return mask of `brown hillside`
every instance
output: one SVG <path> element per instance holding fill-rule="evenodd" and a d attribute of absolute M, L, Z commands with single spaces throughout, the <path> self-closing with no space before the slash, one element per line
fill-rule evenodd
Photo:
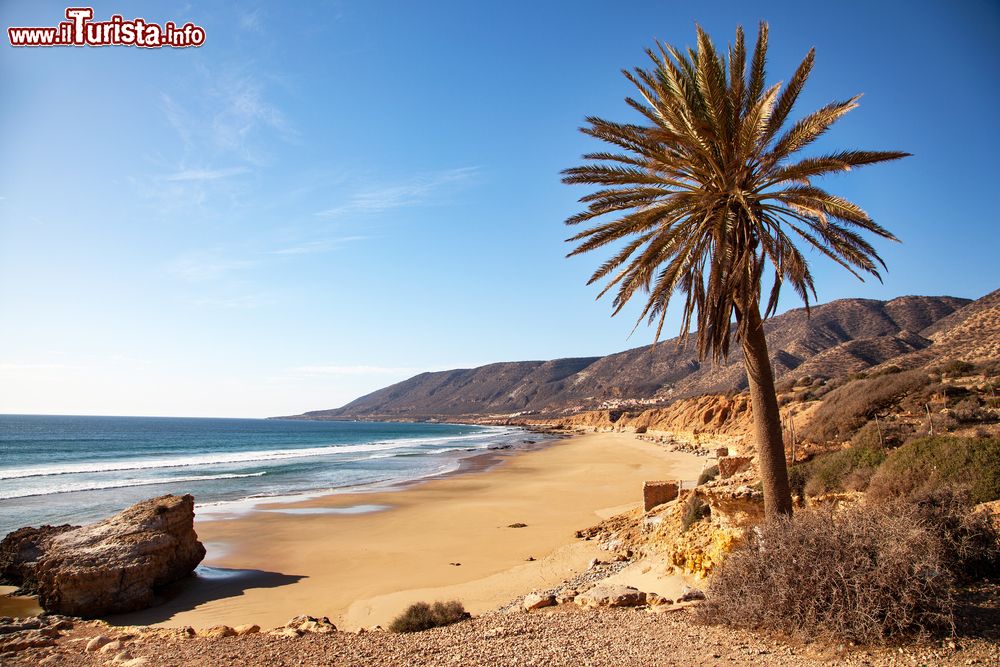
<path fill-rule="evenodd" d="M 602 357 L 499 363 L 476 368 L 422 374 L 357 399 L 342 408 L 309 412 L 296 417 L 306 419 L 448 419 L 513 416 L 519 414 L 554 415 L 593 409 L 665 404 L 684 397 L 741 391 L 746 385 L 739 353 L 718 365 L 699 362 L 694 346 L 680 347 L 676 338 L 656 344 Z M 905 296 L 889 301 L 845 299 L 814 307 L 809 317 L 804 309 L 793 310 L 768 320 L 765 325 L 776 376 L 809 374 L 828 377 L 863 369 L 931 345 L 930 340 L 918 334 L 960 310 L 969 301 L 952 297 Z"/>

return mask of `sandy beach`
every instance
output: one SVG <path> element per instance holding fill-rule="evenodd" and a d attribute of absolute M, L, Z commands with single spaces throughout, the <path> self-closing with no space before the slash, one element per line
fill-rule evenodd
<path fill-rule="evenodd" d="M 575 531 L 638 505 L 644 479 L 696 479 L 706 459 L 669 451 L 628 434 L 606 433 L 573 436 L 538 450 L 511 454 L 491 468 L 415 484 L 397 491 L 332 495 L 292 504 L 258 506 L 256 511 L 231 518 L 196 520 L 196 529 L 209 551 L 204 563 L 214 577 L 185 582 L 167 603 L 140 612 L 110 618 L 111 623 L 206 627 L 218 624 L 255 623 L 267 628 L 281 625 L 297 614 L 328 616 L 344 630 L 385 625 L 412 601 L 460 599 L 473 614 L 495 608 L 529 591 L 552 586 L 586 569 L 589 560 L 601 554 L 594 543 L 575 539 Z M 376 512 L 349 513 L 363 506 L 380 506 Z"/>

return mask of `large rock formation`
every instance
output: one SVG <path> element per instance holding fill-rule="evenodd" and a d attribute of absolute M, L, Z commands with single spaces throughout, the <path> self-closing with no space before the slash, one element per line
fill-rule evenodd
<path fill-rule="evenodd" d="M 60 526 L 45 525 L 38 528 L 25 527 L 8 534 L 0 544 L 0 581 L 19 586 L 21 594 L 32 595 L 37 593 L 35 586 L 35 570 L 40 559 L 47 550 L 52 539 L 65 532 L 78 529 L 78 526 L 65 524 Z"/>
<path fill-rule="evenodd" d="M 49 612 L 85 617 L 92 617 L 141 609 L 156 603 L 156 590 L 190 574 L 205 556 L 205 550 L 193 529 L 194 499 L 191 495 L 177 496 L 168 495 L 143 501 L 103 521 L 82 527 L 62 527 L 23 528 L 8 535 L 0 544 L 0 575 L 6 581 L 38 595 L 40 605 Z"/>

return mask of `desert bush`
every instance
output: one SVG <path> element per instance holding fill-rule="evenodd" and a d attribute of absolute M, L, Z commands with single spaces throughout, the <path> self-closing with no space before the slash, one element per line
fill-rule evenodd
<path fill-rule="evenodd" d="M 950 410 L 950 415 L 960 423 L 978 423 L 992 420 L 994 415 L 988 410 L 983 408 L 978 397 L 970 395 L 957 402 Z"/>
<path fill-rule="evenodd" d="M 880 448 L 884 446 L 885 435 L 883 425 L 873 420 L 866 423 L 852 436 L 851 441 L 852 447 L 861 448 Z"/>
<path fill-rule="evenodd" d="M 717 478 L 719 474 L 719 465 L 712 465 L 701 472 L 697 480 L 696 486 L 700 486 Z"/>
<path fill-rule="evenodd" d="M 692 494 L 685 503 L 682 516 L 682 532 L 685 532 L 694 524 L 709 516 L 711 512 L 709 506 L 700 498 Z"/>
<path fill-rule="evenodd" d="M 928 385 L 930 381 L 926 373 L 920 370 L 914 370 L 858 380 L 848 383 L 828 393 L 803 434 L 808 439 L 819 442 L 848 439 L 858 428 L 905 395 Z"/>
<path fill-rule="evenodd" d="M 703 622 L 760 630 L 775 631 L 807 639 L 826 638 L 840 642 L 881 643 L 896 636 L 954 630 L 955 592 L 959 571 L 966 567 L 961 549 L 984 536 L 963 533 L 975 534 L 976 525 L 956 516 L 968 516 L 968 504 L 945 503 L 929 508 L 916 503 L 895 500 L 886 504 L 862 504 L 836 512 L 829 508 L 812 509 L 762 525 L 722 563 L 710 583 L 707 600 L 696 613 Z M 995 541 L 991 558 L 995 564 Z"/>
<path fill-rule="evenodd" d="M 776 383 L 775 389 L 777 393 L 784 393 L 792 390 L 796 385 L 796 380 L 793 378 L 788 378 Z"/>
<path fill-rule="evenodd" d="M 790 475 L 790 483 L 794 492 L 802 496 L 842 491 L 855 491 L 864 490 L 877 469 L 886 458 L 885 451 L 879 447 L 860 446 L 821 455 L 807 462 L 793 466 Z"/>
<path fill-rule="evenodd" d="M 894 365 L 890 365 L 883 368 L 877 371 L 872 372 L 869 376 L 873 378 L 899 373 L 904 370 L 898 366 Z"/>
<path fill-rule="evenodd" d="M 448 625 L 464 620 L 470 617 L 461 602 L 457 601 L 436 602 L 431 605 L 425 602 L 420 602 L 413 604 L 393 620 L 389 627 L 390 631 L 397 633 L 415 632 Z"/>
<path fill-rule="evenodd" d="M 990 513 L 982 511 L 974 511 L 969 490 L 956 487 L 944 487 L 909 499 L 917 508 L 918 513 L 924 524 L 935 529 L 940 540 L 943 558 L 960 584 L 1000 576 L 1000 532 Z"/>
<path fill-rule="evenodd" d="M 869 487 L 869 494 L 877 500 L 901 496 L 925 495 L 946 486 L 967 487 L 971 502 L 978 503 L 1000 499 L 1000 438 L 965 438 L 950 436 L 934 436 L 914 440 L 892 452 L 873 477 Z"/>
<path fill-rule="evenodd" d="M 937 367 L 935 371 L 940 373 L 945 376 L 950 377 L 964 377 L 970 375 L 976 371 L 975 364 L 961 360 L 952 360 Z"/>

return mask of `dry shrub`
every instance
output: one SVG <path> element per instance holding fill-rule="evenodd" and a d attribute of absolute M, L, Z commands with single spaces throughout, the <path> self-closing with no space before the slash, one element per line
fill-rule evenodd
<path fill-rule="evenodd" d="M 869 494 L 873 499 L 926 495 L 942 487 L 961 486 L 968 490 L 971 502 L 978 503 L 1000 499 L 1000 438 L 965 438 L 950 436 L 934 436 L 912 441 L 892 452 L 870 481 Z"/>
<path fill-rule="evenodd" d="M 995 418 L 991 411 L 982 407 L 980 399 L 975 396 L 969 396 L 960 400 L 950 409 L 950 415 L 961 424 L 988 422 Z"/>
<path fill-rule="evenodd" d="M 956 583 L 975 561 L 980 571 L 997 567 L 996 534 L 989 519 L 969 519 L 968 504 L 954 497 L 946 501 L 928 503 L 896 501 L 882 505 L 861 504 L 836 512 L 829 508 L 803 510 L 790 519 L 780 519 L 760 526 L 745 544 L 730 554 L 711 580 L 707 602 L 697 611 L 701 621 L 751 629 L 775 631 L 804 639 L 819 638 L 868 644 L 882 643 L 896 636 L 954 631 Z"/>
<path fill-rule="evenodd" d="M 819 442 L 849 439 L 858 428 L 905 395 L 927 386 L 930 382 L 928 374 L 920 369 L 856 380 L 829 392 L 815 413 L 803 435 L 808 439 Z"/>
<path fill-rule="evenodd" d="M 425 602 L 420 602 L 413 604 L 393 620 L 389 627 L 390 631 L 397 633 L 415 632 L 448 625 L 470 618 L 461 602 L 457 601 L 436 602 L 431 605 Z"/>

